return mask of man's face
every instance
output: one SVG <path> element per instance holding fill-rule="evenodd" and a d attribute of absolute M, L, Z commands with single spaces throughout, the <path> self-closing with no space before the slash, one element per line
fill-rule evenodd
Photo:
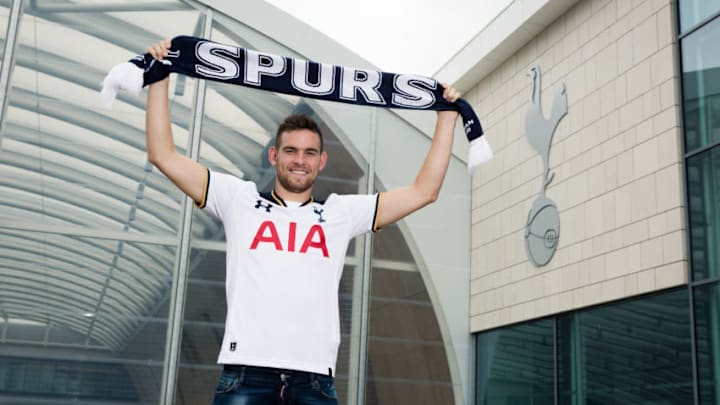
<path fill-rule="evenodd" d="M 319 135 L 306 129 L 287 131 L 281 134 L 279 147 L 272 146 L 269 150 L 268 155 L 270 163 L 275 166 L 278 185 L 290 193 L 303 193 L 311 189 L 319 173 L 325 166 L 327 159 L 326 153 L 320 151 L 320 142 Z"/>

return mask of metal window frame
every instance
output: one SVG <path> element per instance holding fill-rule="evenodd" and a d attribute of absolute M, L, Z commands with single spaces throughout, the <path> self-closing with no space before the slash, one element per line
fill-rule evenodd
<path fill-rule="evenodd" d="M 720 281 L 720 277 L 715 277 L 694 281 L 693 261 L 691 248 L 690 223 L 690 211 L 689 207 L 690 195 L 687 179 L 688 171 L 688 160 L 695 156 L 711 150 L 720 146 L 720 142 L 714 142 L 691 151 L 687 150 L 685 139 L 686 130 L 685 126 L 684 83 L 682 75 L 683 69 L 683 50 L 682 41 L 686 38 L 720 18 L 720 11 L 708 16 L 683 32 L 681 30 L 681 6 L 679 0 L 674 6 L 675 16 L 673 20 L 677 44 L 676 51 L 676 68 L 679 74 L 678 94 L 675 95 L 679 105 L 679 114 L 678 121 L 682 134 L 681 145 L 682 165 L 681 165 L 684 190 L 683 194 L 685 207 L 684 214 L 684 220 L 687 225 L 685 245 L 687 253 L 688 268 L 687 295 L 688 296 L 692 371 L 693 387 L 693 405 L 700 405 L 700 383 L 696 327 L 695 300 L 695 289 L 710 284 L 716 284 Z"/>
<path fill-rule="evenodd" d="M 176 257 L 173 272 L 173 280 L 170 295 L 170 301 L 164 363 L 159 404 L 164 405 L 172 405 L 175 400 L 175 394 L 177 390 L 177 381 L 179 370 L 179 362 L 182 345 L 182 332 L 184 320 L 184 312 L 188 286 L 189 264 L 191 252 L 192 228 L 194 203 L 189 196 L 185 196 L 182 205 L 178 229 Z M 195 84 L 192 119 L 190 125 L 187 153 L 188 157 L 195 161 L 199 160 L 201 140 L 201 131 L 203 120 L 207 82 L 199 79 Z M 202 11 L 204 17 L 203 38 L 210 38 L 212 31 L 213 9 L 207 8 Z"/>

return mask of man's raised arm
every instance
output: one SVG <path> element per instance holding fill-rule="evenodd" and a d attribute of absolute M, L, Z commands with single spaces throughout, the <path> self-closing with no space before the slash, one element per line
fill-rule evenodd
<path fill-rule="evenodd" d="M 458 116 L 457 111 L 438 111 L 435 131 L 430 148 L 413 184 L 409 186 L 386 191 L 381 193 L 378 211 L 377 226 L 381 227 L 395 222 L 430 203 L 434 202 L 438 197 L 450 160 L 456 121 Z M 453 102 L 460 98 L 460 93 L 455 89 L 444 84 L 445 89 L 443 95 L 448 101 Z"/>
<path fill-rule="evenodd" d="M 169 109 L 168 91 L 169 85 L 169 77 L 163 80 L 149 85 L 146 110 L 146 132 L 148 160 L 152 163 L 182 191 L 197 203 L 202 202 L 205 190 L 207 171 L 202 165 L 177 152 L 173 139 Z M 170 40 L 165 40 L 151 46 L 147 51 L 156 59 L 161 59 L 166 56 L 170 45 Z"/>

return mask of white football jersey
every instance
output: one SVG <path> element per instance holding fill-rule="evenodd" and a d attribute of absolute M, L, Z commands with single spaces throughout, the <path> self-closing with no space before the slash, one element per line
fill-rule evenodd
<path fill-rule="evenodd" d="M 227 244 L 226 290 L 227 312 L 224 337 L 218 360 L 219 364 L 239 364 L 299 370 L 334 375 L 340 336 L 338 297 L 338 289 L 348 245 L 353 237 L 375 229 L 379 195 L 330 195 L 324 203 L 311 200 L 299 206 L 289 206 L 274 193 L 258 193 L 255 184 L 233 176 L 208 170 L 205 198 L 198 206 L 221 220 L 225 228 Z"/>

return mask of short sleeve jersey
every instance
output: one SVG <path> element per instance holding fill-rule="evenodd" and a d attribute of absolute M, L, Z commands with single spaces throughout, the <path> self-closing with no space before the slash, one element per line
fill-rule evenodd
<path fill-rule="evenodd" d="M 338 289 L 348 245 L 353 237 L 375 229 L 378 195 L 330 195 L 324 203 L 311 201 L 295 207 L 288 206 L 275 194 L 258 193 L 255 184 L 230 175 L 209 171 L 205 199 L 198 206 L 224 222 L 227 243 L 226 293 L 227 311 L 224 338 L 217 363 L 249 365 L 300 370 L 325 374 L 334 372 L 340 337 L 338 301 Z"/>

